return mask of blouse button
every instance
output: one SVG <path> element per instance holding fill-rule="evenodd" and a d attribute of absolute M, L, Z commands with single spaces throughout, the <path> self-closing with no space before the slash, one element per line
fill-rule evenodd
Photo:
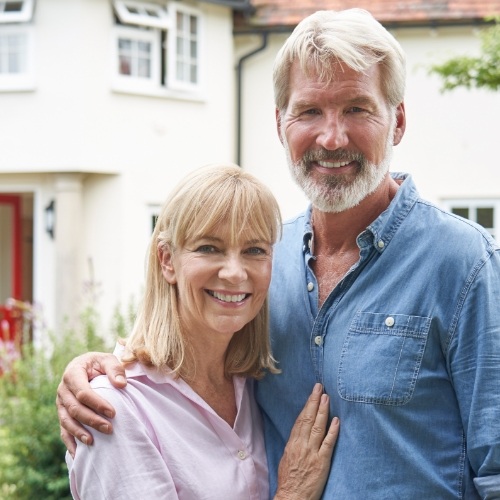
<path fill-rule="evenodd" d="M 310 281 L 307 285 L 307 289 L 309 292 L 313 290 L 314 288 L 314 284 L 311 282 Z"/>
<path fill-rule="evenodd" d="M 387 317 L 385 321 L 385 325 L 389 327 L 392 327 L 394 325 L 395 321 L 393 317 Z"/>
<path fill-rule="evenodd" d="M 322 345 L 323 341 L 323 340 L 321 336 L 316 336 L 314 339 L 315 344 L 318 346 Z"/>
<path fill-rule="evenodd" d="M 245 451 L 241 450 L 239 450 L 238 453 L 238 458 L 242 460 L 246 458 L 246 454 Z"/>
<path fill-rule="evenodd" d="M 384 248 L 385 244 L 383 240 L 379 240 L 377 244 L 377 245 L 380 249 Z"/>

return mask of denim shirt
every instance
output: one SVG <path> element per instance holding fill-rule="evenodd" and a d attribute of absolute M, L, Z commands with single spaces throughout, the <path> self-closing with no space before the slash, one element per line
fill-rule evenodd
<path fill-rule="evenodd" d="M 411 177 L 405 174 L 392 174 L 395 179 L 404 180 L 390 205 L 357 239 L 360 257 L 318 310 L 318 286 L 310 265 L 311 209 L 285 224 L 283 238 L 276 246 L 270 296 L 272 350 L 283 373 L 267 376 L 257 384 L 257 399 L 264 415 L 266 443 L 270 473 L 271 493 L 275 492 L 277 467 L 294 421 L 316 382 L 322 382 L 331 400 L 330 415 L 340 417 L 340 433 L 324 498 L 339 500 L 378 499 L 417 500 L 500 498 L 500 250 L 489 234 L 473 223 L 446 212 L 420 198 Z"/>

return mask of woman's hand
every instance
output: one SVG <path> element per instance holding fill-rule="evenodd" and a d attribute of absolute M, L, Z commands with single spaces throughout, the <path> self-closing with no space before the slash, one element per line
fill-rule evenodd
<path fill-rule="evenodd" d="M 75 437 L 86 444 L 92 444 L 92 436 L 81 424 L 87 425 L 101 432 L 109 434 L 113 431 L 110 421 L 100 415 L 112 418 L 116 415 L 114 409 L 107 401 L 96 395 L 90 386 L 89 381 L 95 377 L 103 374 L 107 375 L 114 387 L 121 388 L 126 386 L 125 370 L 117 358 L 111 354 L 93 352 L 82 355 L 72 360 L 66 368 L 58 388 L 56 402 L 61 429 L 61 437 L 70 454 L 74 457 L 76 449 Z"/>
<path fill-rule="evenodd" d="M 322 384 L 316 384 L 304 408 L 297 419 L 292 430 L 278 469 L 278 487 L 274 500 L 312 500 L 320 498 L 327 480 L 330 468 L 332 456 L 339 432 L 339 421 L 337 417 L 333 418 L 327 433 L 326 431 L 329 411 L 329 398 L 326 394 L 322 394 Z"/>

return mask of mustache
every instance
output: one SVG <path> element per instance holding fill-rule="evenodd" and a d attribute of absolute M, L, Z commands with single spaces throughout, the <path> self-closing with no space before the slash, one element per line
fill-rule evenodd
<path fill-rule="evenodd" d="M 352 152 L 340 149 L 334 151 L 323 149 L 318 150 L 309 150 L 304 153 L 302 159 L 305 163 L 309 163 L 319 161 L 329 161 L 343 162 L 345 161 L 350 162 L 354 161 L 363 162 L 365 159 L 364 155 L 361 153 Z"/>

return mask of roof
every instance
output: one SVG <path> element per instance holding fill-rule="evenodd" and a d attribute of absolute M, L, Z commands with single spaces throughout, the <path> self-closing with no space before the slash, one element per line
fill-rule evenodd
<path fill-rule="evenodd" d="M 458 24 L 474 22 L 481 22 L 487 17 L 500 14 L 500 0 L 250 0 L 254 11 L 251 15 L 244 16 L 239 13 L 235 19 L 235 27 L 237 31 L 252 28 L 293 27 L 305 17 L 318 10 L 341 10 L 354 7 L 363 8 L 370 11 L 376 19 L 385 25 L 421 25 L 444 24 Z"/>

